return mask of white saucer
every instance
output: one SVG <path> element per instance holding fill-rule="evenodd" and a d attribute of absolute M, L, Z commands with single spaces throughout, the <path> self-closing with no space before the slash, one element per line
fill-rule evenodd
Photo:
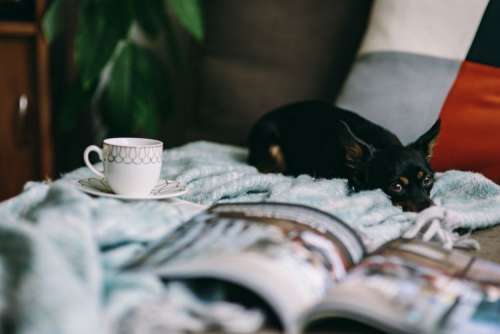
<path fill-rule="evenodd" d="M 92 178 L 87 178 L 78 180 L 78 188 L 82 191 L 89 194 L 97 196 L 128 200 L 156 200 L 170 198 L 180 196 L 186 193 L 187 189 L 180 182 L 171 180 L 165 180 L 161 179 L 149 195 L 142 196 L 130 195 L 122 195 L 114 193 L 104 179 Z"/>

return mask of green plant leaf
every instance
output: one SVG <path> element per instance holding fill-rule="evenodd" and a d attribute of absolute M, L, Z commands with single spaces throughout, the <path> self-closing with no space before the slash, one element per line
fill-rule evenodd
<path fill-rule="evenodd" d="M 166 19 L 165 4 L 164 0 L 150 0 L 146 1 L 140 0 L 132 0 L 134 16 L 142 30 L 152 38 L 156 38 L 161 30 L 162 30 L 166 23 Z"/>
<path fill-rule="evenodd" d="M 174 14 L 178 18 L 180 23 L 199 41 L 202 41 L 204 37 L 203 21 L 201 4 L 199 0 L 169 0 L 169 4 L 173 10 Z"/>
<path fill-rule="evenodd" d="M 43 18 L 42 24 L 42 28 L 45 36 L 49 43 L 53 42 L 56 37 L 62 32 L 63 28 L 63 17 L 62 13 L 63 5 L 63 0 L 54 0 L 50 5 L 45 14 Z"/>
<path fill-rule="evenodd" d="M 132 20 L 132 13 L 129 0 L 124 1 L 110 0 L 81 0 L 78 27 L 75 44 L 75 56 L 80 72 L 84 88 L 88 88 L 91 84 L 99 75 L 101 71 L 112 56 L 117 44 L 121 39 L 125 38 L 129 30 Z"/>
<path fill-rule="evenodd" d="M 158 134 L 159 126 L 159 117 L 164 111 L 169 109 L 168 91 L 166 83 L 168 79 L 164 66 L 151 51 L 128 42 L 121 50 L 114 61 L 109 80 L 102 97 L 101 106 L 102 115 L 111 135 L 142 135 L 154 137 Z"/>

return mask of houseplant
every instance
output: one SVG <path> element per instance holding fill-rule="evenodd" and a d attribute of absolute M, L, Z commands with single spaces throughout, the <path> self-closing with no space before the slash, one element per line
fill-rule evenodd
<path fill-rule="evenodd" d="M 184 28 L 200 43 L 203 38 L 203 23 L 199 0 L 79 0 L 53 0 L 44 16 L 43 29 L 49 42 L 54 41 L 64 28 L 71 23 L 66 21 L 64 13 L 64 5 L 71 1 L 77 9 L 77 27 L 74 39 L 74 59 L 77 69 L 77 80 L 65 90 L 59 108 L 58 116 L 55 122 L 55 131 L 60 134 L 70 134 L 77 128 L 81 113 L 93 110 L 99 119 L 107 136 L 139 136 L 157 137 L 161 121 L 171 110 L 174 96 L 169 88 L 176 79 L 182 59 L 172 26 L 176 23 Z M 147 45 L 155 45 L 154 49 Z M 164 49 L 158 53 L 158 48 Z M 168 60 L 163 55 L 168 54 Z"/>

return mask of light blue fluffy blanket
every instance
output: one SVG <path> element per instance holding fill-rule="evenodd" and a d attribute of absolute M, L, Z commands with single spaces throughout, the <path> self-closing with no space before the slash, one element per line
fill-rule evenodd
<path fill-rule="evenodd" d="M 87 168 L 81 168 L 50 184 L 29 183 L 22 194 L 0 204 L 0 326 L 0 330 L 16 333 L 104 333 L 120 329 L 120 321 L 135 307 L 156 302 L 169 305 L 162 319 L 184 319 L 179 328 L 203 329 L 203 321 L 189 318 L 189 308 L 197 304 L 197 313 L 201 312 L 198 298 L 180 286 L 166 286 L 155 276 L 147 274 L 119 272 L 120 265 L 143 251 L 148 245 L 169 233 L 180 224 L 199 211 L 202 207 L 178 201 L 122 202 L 116 200 L 90 197 L 78 191 L 74 186 L 75 179 L 92 176 Z M 393 206 L 381 190 L 349 194 L 344 179 L 325 180 L 302 176 L 295 178 L 279 175 L 261 174 L 245 163 L 246 149 L 205 142 L 196 142 L 165 152 L 162 176 L 187 183 L 189 193 L 182 199 L 206 205 L 223 201 L 276 201 L 306 204 L 334 214 L 359 231 L 370 249 L 399 236 L 415 221 L 416 214 L 404 212 Z M 500 187 L 478 174 L 454 171 L 449 171 L 438 176 L 432 192 L 433 199 L 453 214 L 455 227 L 476 228 L 490 226 L 500 222 Z M 245 310 L 236 310 L 219 299 L 236 317 L 253 318 L 255 327 L 247 325 L 248 330 L 255 328 L 259 318 Z M 124 333 L 134 333 L 132 324 L 120 330 Z M 173 295 L 186 302 L 170 304 Z"/>
<path fill-rule="evenodd" d="M 184 199 L 198 203 L 211 204 L 216 202 L 245 201 L 274 201 L 296 203 L 312 206 L 333 214 L 350 225 L 362 235 L 368 249 L 373 250 L 385 242 L 401 236 L 416 219 L 416 213 L 403 212 L 400 208 L 393 206 L 387 196 L 380 190 L 350 193 L 345 179 L 317 179 L 304 175 L 294 178 L 281 175 L 258 173 L 255 168 L 246 164 L 247 150 L 240 148 L 204 142 L 196 142 L 166 153 L 165 174 L 187 184 L 190 192 Z M 500 186 L 477 173 L 454 171 L 437 174 L 431 196 L 434 202 L 445 208 L 455 227 L 475 229 L 494 225 L 500 222 Z"/>

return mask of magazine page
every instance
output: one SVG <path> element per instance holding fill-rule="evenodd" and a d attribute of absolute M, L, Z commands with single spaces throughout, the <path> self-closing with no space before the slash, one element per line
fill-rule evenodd
<path fill-rule="evenodd" d="M 415 262 L 423 266 L 437 269 L 448 275 L 473 281 L 483 284 L 488 284 L 500 286 L 500 265 L 496 263 L 478 258 L 462 251 L 445 249 L 438 243 L 426 242 L 419 240 L 411 240 L 397 239 L 382 246 L 376 253 L 382 255 L 395 255 L 408 261 Z"/>
<path fill-rule="evenodd" d="M 491 284 L 498 272 L 498 265 L 475 259 L 464 253 L 446 250 L 435 244 L 418 241 L 404 241 L 398 240 L 385 246 L 375 254 L 368 257 L 359 265 L 351 271 L 344 281 L 332 288 L 323 302 L 305 315 L 306 328 L 318 327 L 318 323 L 334 329 L 337 319 L 347 319 L 366 324 L 388 333 L 500 333 L 500 290 L 497 284 Z M 472 281 L 469 271 L 475 262 L 479 272 L 492 275 L 487 277 L 478 273 L 473 274 L 480 277 L 482 281 Z"/>
<path fill-rule="evenodd" d="M 253 291 L 269 304 L 279 317 L 285 330 L 291 333 L 297 332 L 297 320 L 300 314 L 320 301 L 335 282 L 344 277 L 349 269 L 364 256 L 364 250 L 359 238 L 349 227 L 333 217 L 318 210 L 302 206 L 276 203 L 218 204 L 180 227 L 127 267 L 139 270 L 154 270 L 164 278 L 213 278 L 235 283 Z"/>

